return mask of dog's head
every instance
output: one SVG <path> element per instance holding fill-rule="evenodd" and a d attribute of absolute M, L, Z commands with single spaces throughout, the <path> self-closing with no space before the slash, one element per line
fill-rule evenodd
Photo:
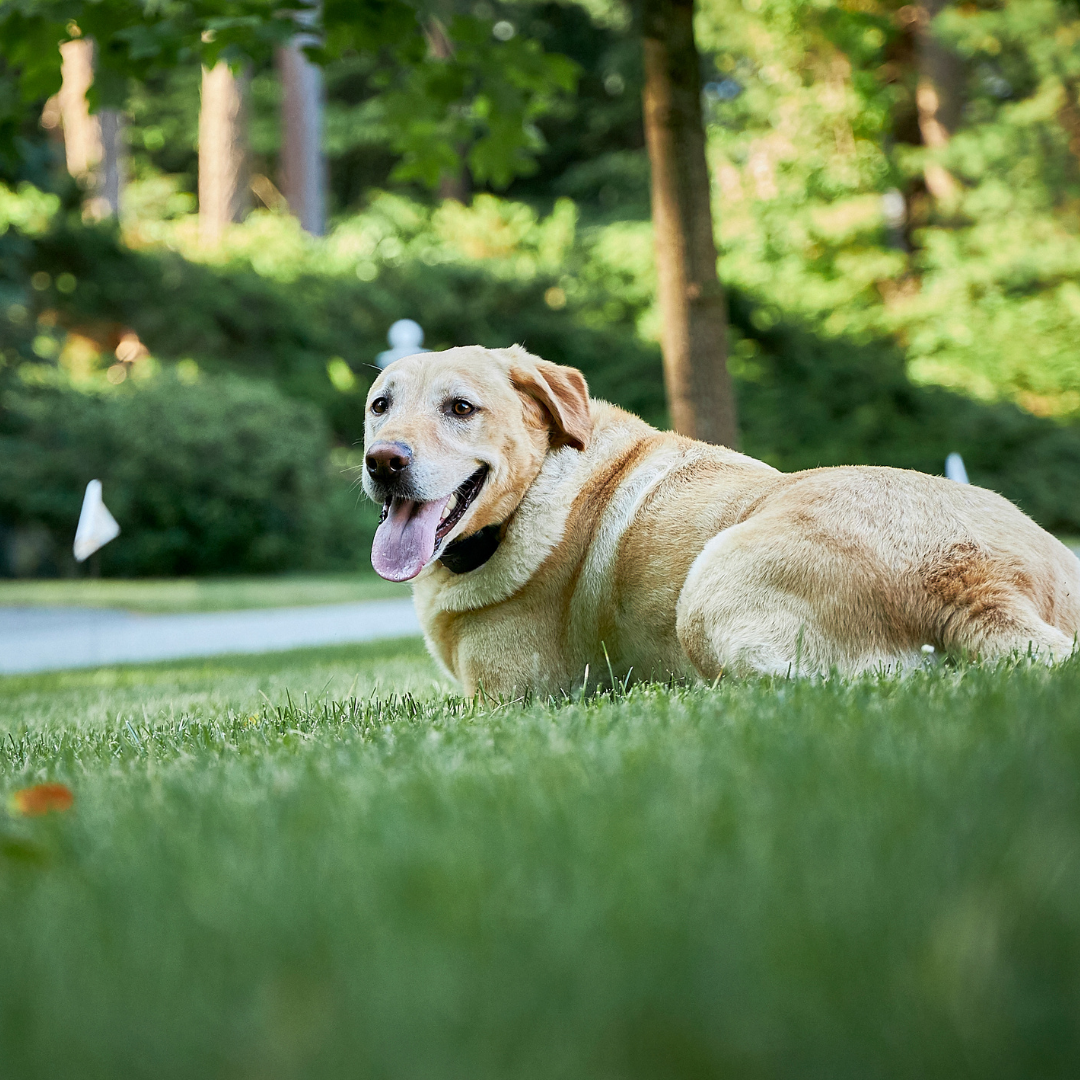
<path fill-rule="evenodd" d="M 414 577 L 454 540 L 506 519 L 518 504 L 550 449 L 566 445 L 584 451 L 592 433 L 587 384 L 579 371 L 544 361 L 519 348 L 491 349 L 473 346 L 405 357 L 389 365 L 374 382 L 367 399 L 364 488 L 369 497 L 383 505 L 383 516 L 372 550 L 372 565 L 382 577 L 403 582 Z"/>

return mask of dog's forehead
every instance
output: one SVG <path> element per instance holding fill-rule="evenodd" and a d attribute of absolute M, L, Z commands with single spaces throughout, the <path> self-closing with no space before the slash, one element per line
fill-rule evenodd
<path fill-rule="evenodd" d="M 373 390 L 390 391 L 400 395 L 419 396 L 437 395 L 470 390 L 476 392 L 491 391 L 508 386 L 508 366 L 503 359 L 480 347 L 463 347 L 438 352 L 424 353 L 402 358 L 391 364 L 374 384 Z"/>

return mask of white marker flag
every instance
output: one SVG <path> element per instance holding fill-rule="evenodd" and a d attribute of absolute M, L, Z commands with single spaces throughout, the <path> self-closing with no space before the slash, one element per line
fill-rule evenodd
<path fill-rule="evenodd" d="M 953 452 L 947 456 L 945 468 L 945 474 L 947 478 L 956 482 L 964 484 L 969 484 L 969 480 L 963 460 L 959 453 Z"/>
<path fill-rule="evenodd" d="M 101 482 L 97 479 L 89 481 L 85 493 L 73 546 L 75 559 L 80 563 L 113 539 L 120 533 L 120 527 L 103 503 Z"/>

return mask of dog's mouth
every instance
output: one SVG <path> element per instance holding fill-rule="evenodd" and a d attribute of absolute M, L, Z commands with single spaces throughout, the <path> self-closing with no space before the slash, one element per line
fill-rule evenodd
<path fill-rule="evenodd" d="M 482 466 L 446 498 L 424 502 L 394 497 L 385 502 L 372 549 L 372 564 L 377 573 L 388 580 L 403 581 L 413 578 L 434 558 L 444 539 L 461 520 L 480 492 L 488 472 L 488 466 Z"/>
<path fill-rule="evenodd" d="M 465 481 L 450 495 L 443 512 L 443 516 L 436 531 L 436 540 L 438 545 L 463 517 L 476 498 L 486 478 L 488 467 L 483 465 Z"/>

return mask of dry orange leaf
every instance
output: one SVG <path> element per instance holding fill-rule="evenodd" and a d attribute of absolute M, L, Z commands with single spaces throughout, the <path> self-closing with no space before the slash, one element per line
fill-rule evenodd
<path fill-rule="evenodd" d="M 73 792 L 65 785 L 60 783 L 45 783 L 15 791 L 10 799 L 10 806 L 14 812 L 27 816 L 38 816 L 54 811 L 66 811 L 72 807 L 74 800 Z"/>

